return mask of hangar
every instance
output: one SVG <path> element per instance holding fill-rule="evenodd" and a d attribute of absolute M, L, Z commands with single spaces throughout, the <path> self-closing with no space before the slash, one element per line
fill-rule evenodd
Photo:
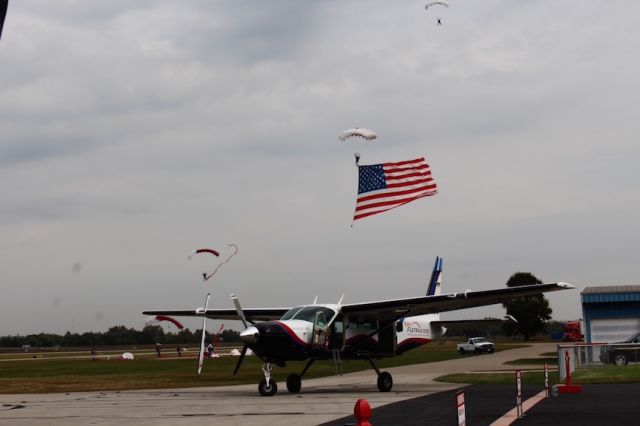
<path fill-rule="evenodd" d="M 607 286 L 585 287 L 581 294 L 582 307 L 586 342 L 601 343 L 618 342 L 623 341 L 634 334 L 640 331 L 640 285 L 631 285 L 627 286 Z"/>

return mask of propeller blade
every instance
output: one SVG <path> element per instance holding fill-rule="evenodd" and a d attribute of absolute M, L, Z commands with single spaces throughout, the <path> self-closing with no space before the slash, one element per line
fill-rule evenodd
<path fill-rule="evenodd" d="M 205 307 L 204 308 L 203 315 L 204 313 L 202 331 L 201 344 L 200 351 L 198 359 L 198 363 L 197 374 L 200 375 L 202 369 L 204 358 L 204 354 L 205 346 L 204 348 L 206 329 L 206 312 L 208 308 L 208 305 L 210 297 L 210 292 L 206 297 Z"/>
<path fill-rule="evenodd" d="M 235 306 L 237 312 L 245 328 L 247 328 L 248 327 L 246 318 L 243 311 L 242 310 L 240 303 L 236 295 L 232 293 L 231 298 Z"/>
<path fill-rule="evenodd" d="M 238 363 L 237 363 L 234 371 L 233 373 L 234 377 L 238 371 L 243 360 L 246 354 L 248 348 L 247 344 L 245 344 L 242 349 L 241 353 L 239 357 Z"/>

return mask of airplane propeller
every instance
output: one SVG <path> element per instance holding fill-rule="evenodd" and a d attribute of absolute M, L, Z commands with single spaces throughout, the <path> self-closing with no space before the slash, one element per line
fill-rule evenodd
<path fill-rule="evenodd" d="M 236 295 L 232 293 L 231 298 L 235 306 L 237 312 L 245 328 L 247 328 L 248 327 L 246 318 L 243 311 L 242 310 L 240 303 Z"/>
<path fill-rule="evenodd" d="M 247 344 L 244 344 L 243 349 L 242 347 L 241 353 L 233 373 L 234 377 L 235 376 L 239 369 L 241 364 L 242 363 L 248 349 L 248 348 Z"/>
<path fill-rule="evenodd" d="M 240 303 L 236 295 L 232 293 L 231 298 L 236 309 L 236 311 L 242 322 L 245 328 L 248 328 L 247 321 L 243 311 L 242 310 Z M 236 375 L 243 361 L 249 346 L 245 343 L 241 351 L 241 353 L 233 373 L 233 375 Z"/>

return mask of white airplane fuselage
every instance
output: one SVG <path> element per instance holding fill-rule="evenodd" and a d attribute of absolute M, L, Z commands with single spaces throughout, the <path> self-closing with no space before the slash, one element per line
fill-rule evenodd
<path fill-rule="evenodd" d="M 430 322 L 439 320 L 438 314 L 416 316 L 402 318 L 386 326 L 371 318 L 352 316 L 341 313 L 339 305 L 326 304 L 322 305 L 308 305 L 291 309 L 299 313 L 285 314 L 281 320 L 259 322 L 240 333 L 240 337 L 255 354 L 266 362 L 282 364 L 289 360 L 320 359 L 330 358 L 338 351 L 342 358 L 380 358 L 397 355 L 440 338 L 445 330 L 439 326 L 433 328 Z M 324 313 L 318 318 L 314 317 L 318 311 Z"/>

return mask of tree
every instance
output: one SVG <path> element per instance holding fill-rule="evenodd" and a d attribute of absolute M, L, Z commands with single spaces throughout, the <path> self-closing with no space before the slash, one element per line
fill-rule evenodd
<path fill-rule="evenodd" d="M 524 340 L 530 340 L 531 336 L 544 331 L 545 322 L 551 319 L 552 310 L 547 299 L 541 294 L 518 297 L 509 302 L 502 304 L 506 309 L 506 313 L 514 317 L 519 322 L 516 324 L 505 324 L 505 334 L 509 335 L 513 335 L 516 331 L 522 334 Z M 510 277 L 506 284 L 508 288 L 534 284 L 543 284 L 540 280 L 532 274 L 527 272 L 517 272 Z"/>

